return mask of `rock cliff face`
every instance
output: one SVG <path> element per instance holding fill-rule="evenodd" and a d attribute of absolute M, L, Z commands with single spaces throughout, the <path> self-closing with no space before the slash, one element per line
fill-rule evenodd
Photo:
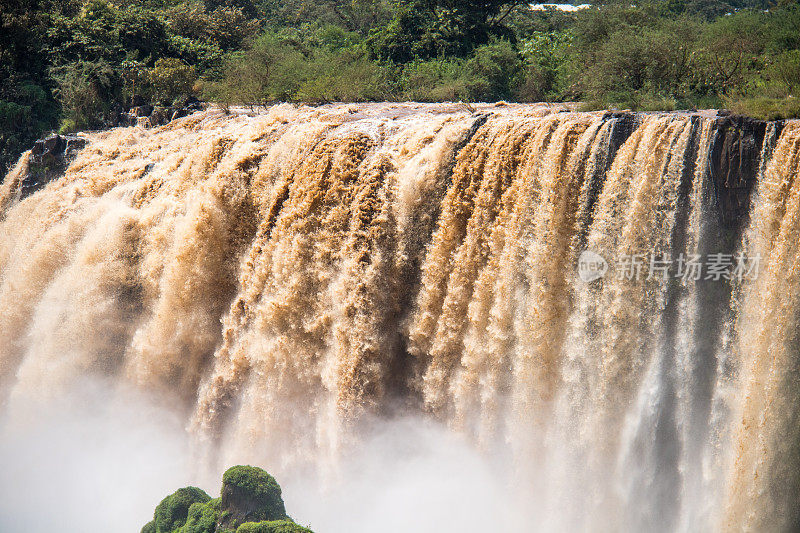
<path fill-rule="evenodd" d="M 719 110 L 716 114 L 712 143 L 709 153 L 710 172 L 714 198 L 722 225 L 733 229 L 742 227 L 750 208 L 750 197 L 760 169 L 777 140 L 784 125 L 784 121 L 767 122 L 742 116 L 730 115 L 726 110 Z M 71 135 L 51 135 L 36 142 L 31 151 L 29 167 L 19 186 L 20 193 L 23 198 L 42 188 L 48 182 L 61 176 L 74 155 L 87 145 L 86 137 Z M 167 107 L 140 105 L 119 114 L 113 126 L 157 127 L 188 115 L 203 108 L 203 103 L 193 98 L 177 106 Z M 602 185 L 601 179 L 614 159 L 617 150 L 630 136 L 646 113 L 622 112 L 607 112 L 604 119 L 615 123 L 611 129 L 607 155 L 597 167 L 597 185 L 591 188 L 587 200 L 590 205 L 583 211 L 591 214 L 591 207 Z"/>
<path fill-rule="evenodd" d="M 722 116 L 717 118 L 710 155 L 711 180 L 714 190 L 714 195 L 723 224 L 727 226 L 738 225 L 750 210 L 750 198 L 763 160 L 762 149 L 771 150 L 783 126 L 783 122 L 770 123 L 741 116 Z M 768 130 L 774 138 L 764 147 L 764 140 Z"/>
<path fill-rule="evenodd" d="M 87 139 L 82 137 L 70 135 L 51 135 L 37 141 L 31 151 L 28 171 L 21 181 L 20 186 L 20 193 L 22 198 L 26 197 L 40 189 L 47 183 L 61 176 L 69 163 L 76 154 L 87 145 Z"/>

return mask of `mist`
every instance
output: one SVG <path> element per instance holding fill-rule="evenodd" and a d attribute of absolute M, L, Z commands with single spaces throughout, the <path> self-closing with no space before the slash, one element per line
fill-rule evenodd
<path fill-rule="evenodd" d="M 192 441 L 179 412 L 134 391 L 117 389 L 105 380 L 85 378 L 56 402 L 45 403 L 28 400 L 22 408 L 12 405 L 0 426 L 0 530 L 6 533 L 48 531 L 84 533 L 88 531 L 136 532 L 151 519 L 157 502 L 180 487 L 198 485 L 215 498 L 218 494 L 222 470 L 237 463 L 221 465 L 202 464 L 193 460 Z M 396 532 L 484 531 L 488 529 L 518 530 L 523 518 L 521 505 L 515 509 L 514 498 L 500 459 L 488 457 L 438 423 L 412 416 L 372 421 L 359 443 L 348 449 L 332 471 L 322 464 L 314 464 L 278 475 L 289 514 L 298 522 L 325 533 Z M 273 465 L 263 463 L 257 465 L 274 472 Z"/>
<path fill-rule="evenodd" d="M 188 439 L 177 414 L 133 392 L 112 391 L 108 383 L 85 379 L 68 394 L 51 403 L 27 405 L 22 409 L 11 408 L 0 424 L 0 515 L 0 530 L 7 533 L 47 531 L 84 533 L 88 531 L 137 532 L 152 516 L 154 508 L 161 499 L 179 487 L 195 483 L 189 461 Z"/>
<path fill-rule="evenodd" d="M 295 520 L 317 531 L 332 533 L 409 532 L 432 533 L 444 531 L 474 532 L 489 531 L 521 531 L 525 523 L 524 506 L 520 498 L 515 497 L 508 470 L 499 457 L 486 456 L 440 424 L 417 417 L 403 417 L 393 420 L 377 421 L 359 445 L 347 453 L 335 478 L 328 483 L 289 476 L 283 484 L 287 508 Z"/>

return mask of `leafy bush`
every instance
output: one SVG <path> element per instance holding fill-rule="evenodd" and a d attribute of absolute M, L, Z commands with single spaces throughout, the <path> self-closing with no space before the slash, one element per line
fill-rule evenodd
<path fill-rule="evenodd" d="M 764 60 L 765 38 L 763 22 L 755 13 L 743 12 L 731 17 L 721 17 L 706 27 L 699 41 L 699 47 L 692 75 L 699 78 L 711 91 L 722 95 L 745 94 L 751 90 L 758 77 L 758 72 L 764 69 Z"/>
<path fill-rule="evenodd" d="M 181 98 L 184 98 L 192 94 L 192 87 L 197 79 L 197 75 L 194 67 L 188 65 L 179 59 L 175 58 L 162 58 L 157 60 L 153 68 L 149 72 L 149 80 L 153 87 L 155 98 L 160 102 L 169 105 Z"/>
<path fill-rule="evenodd" d="M 55 93 L 61 105 L 64 120 L 63 124 L 69 124 L 70 129 L 82 129 L 99 127 L 103 124 L 105 115 L 110 107 L 109 103 L 118 89 L 118 80 L 114 71 L 109 64 L 102 60 L 97 62 L 79 61 L 52 70 L 52 75 L 57 84 Z"/>
<path fill-rule="evenodd" d="M 470 98 L 467 73 L 463 61 L 455 60 L 435 59 L 427 61 L 415 61 L 407 64 L 402 68 L 402 72 L 399 82 L 400 87 L 399 94 L 402 99 L 427 102 L 467 100 Z"/>
<path fill-rule="evenodd" d="M 196 41 L 210 41 L 222 50 L 230 50 L 238 48 L 248 39 L 254 36 L 258 30 L 259 26 L 257 22 L 247 16 L 241 7 L 220 6 L 208 12 L 202 2 L 190 1 L 173 7 L 167 11 L 167 18 L 170 29 L 180 36 Z"/>
<path fill-rule="evenodd" d="M 152 88 L 148 74 L 148 70 L 143 63 L 133 60 L 126 60 L 120 65 L 122 84 L 123 99 L 133 107 L 138 98 L 143 98 L 151 96 Z"/>
<path fill-rule="evenodd" d="M 800 50 L 791 50 L 783 52 L 774 58 L 766 73 L 767 78 L 772 80 L 777 83 L 785 96 L 792 95 L 799 96 L 796 91 L 800 90 Z"/>
<path fill-rule="evenodd" d="M 520 55 L 508 41 L 499 40 L 478 47 L 466 63 L 466 69 L 468 81 L 468 89 L 471 99 L 480 100 L 510 99 L 514 93 L 522 72 L 523 64 Z"/>
<path fill-rule="evenodd" d="M 319 52 L 311 59 L 302 84 L 288 99 L 312 102 L 323 102 L 342 101 L 355 102 L 373 100 L 384 100 L 391 96 L 386 68 L 358 53 L 346 52 Z"/>
<path fill-rule="evenodd" d="M 220 516 L 220 499 L 216 498 L 205 502 L 195 502 L 189 507 L 185 524 L 181 528 L 179 533 L 215 533 L 217 522 Z"/>
<path fill-rule="evenodd" d="M 227 104 L 239 103 L 264 105 L 276 100 L 291 100 L 307 77 L 309 65 L 304 56 L 296 49 L 284 42 L 275 34 L 267 33 L 260 36 L 248 50 L 230 55 L 225 61 L 222 79 L 206 86 L 205 97 Z"/>
<path fill-rule="evenodd" d="M 277 101 L 296 101 L 317 102 L 382 100 L 391 97 L 391 90 L 387 68 L 367 58 L 364 52 L 355 47 L 348 47 L 336 50 L 330 43 L 326 46 L 304 51 L 301 46 L 280 35 L 267 33 L 260 36 L 248 50 L 231 55 L 226 59 L 221 80 L 207 84 L 204 92 L 206 97 L 227 105 L 236 104 L 265 105 Z"/>
<path fill-rule="evenodd" d="M 511 33 L 500 22 L 519 4 L 505 0 L 485 0 L 481 2 L 466 2 L 455 0 L 408 0 L 392 2 L 392 17 L 386 25 L 371 30 L 368 45 L 374 57 L 398 63 L 406 63 L 417 59 L 424 60 L 453 56 L 466 57 L 477 47 L 488 43 L 493 38 L 510 37 Z"/>
<path fill-rule="evenodd" d="M 558 100 L 567 92 L 566 81 L 568 73 L 569 59 L 569 51 L 572 44 L 573 37 L 571 32 L 563 31 L 553 31 L 549 32 L 533 31 L 530 36 L 521 43 L 521 53 L 525 62 L 524 70 L 522 79 L 516 90 L 516 96 L 522 101 L 531 101 Z"/>

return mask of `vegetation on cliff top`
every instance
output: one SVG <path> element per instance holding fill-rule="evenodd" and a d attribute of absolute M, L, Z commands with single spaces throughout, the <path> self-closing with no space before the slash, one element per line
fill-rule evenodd
<path fill-rule="evenodd" d="M 308 529 L 297 524 L 286 514 L 280 487 L 274 478 L 261 468 L 241 465 L 229 468 L 224 474 L 220 498 L 212 499 L 202 490 L 196 487 L 181 488 L 161 501 L 155 509 L 154 518 L 142 528 L 141 533 L 313 533 Z"/>
<path fill-rule="evenodd" d="M 800 84 L 800 5 L 799 0 L 644 0 L 640 2 L 597 2 L 579 11 L 537 10 L 520 1 L 393 0 L 3 0 L 0 23 L 0 173 L 48 129 L 67 131 L 105 127 L 125 109 L 142 104 L 170 105 L 192 94 L 225 105 L 295 101 L 310 102 L 384 100 L 444 101 L 448 100 L 585 101 L 587 108 L 627 108 L 647 110 L 723 106 L 758 117 L 774 119 L 800 115 L 797 95 Z"/>

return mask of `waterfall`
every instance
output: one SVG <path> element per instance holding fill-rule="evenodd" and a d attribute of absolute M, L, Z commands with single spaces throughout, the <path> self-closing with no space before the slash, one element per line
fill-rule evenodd
<path fill-rule="evenodd" d="M 19 186 L 31 163 L 26 154 L 0 186 L 0 410 L 8 423 L 20 423 L 44 402 L 67 398 L 75 384 L 94 375 L 178 411 L 194 444 L 199 464 L 226 466 L 233 461 L 264 465 L 277 474 L 312 467 L 335 479 L 338 457 L 355 447 L 373 422 L 411 412 L 448 428 L 482 454 L 503 458 L 512 484 L 533 508 L 527 531 L 784 531 L 800 526 L 799 342 L 800 296 L 800 123 L 763 123 L 711 112 L 683 113 L 578 112 L 566 105 L 410 104 L 275 106 L 261 112 L 208 110 L 151 130 L 134 127 L 82 134 L 88 141 L 62 175 L 31 194 Z"/>

